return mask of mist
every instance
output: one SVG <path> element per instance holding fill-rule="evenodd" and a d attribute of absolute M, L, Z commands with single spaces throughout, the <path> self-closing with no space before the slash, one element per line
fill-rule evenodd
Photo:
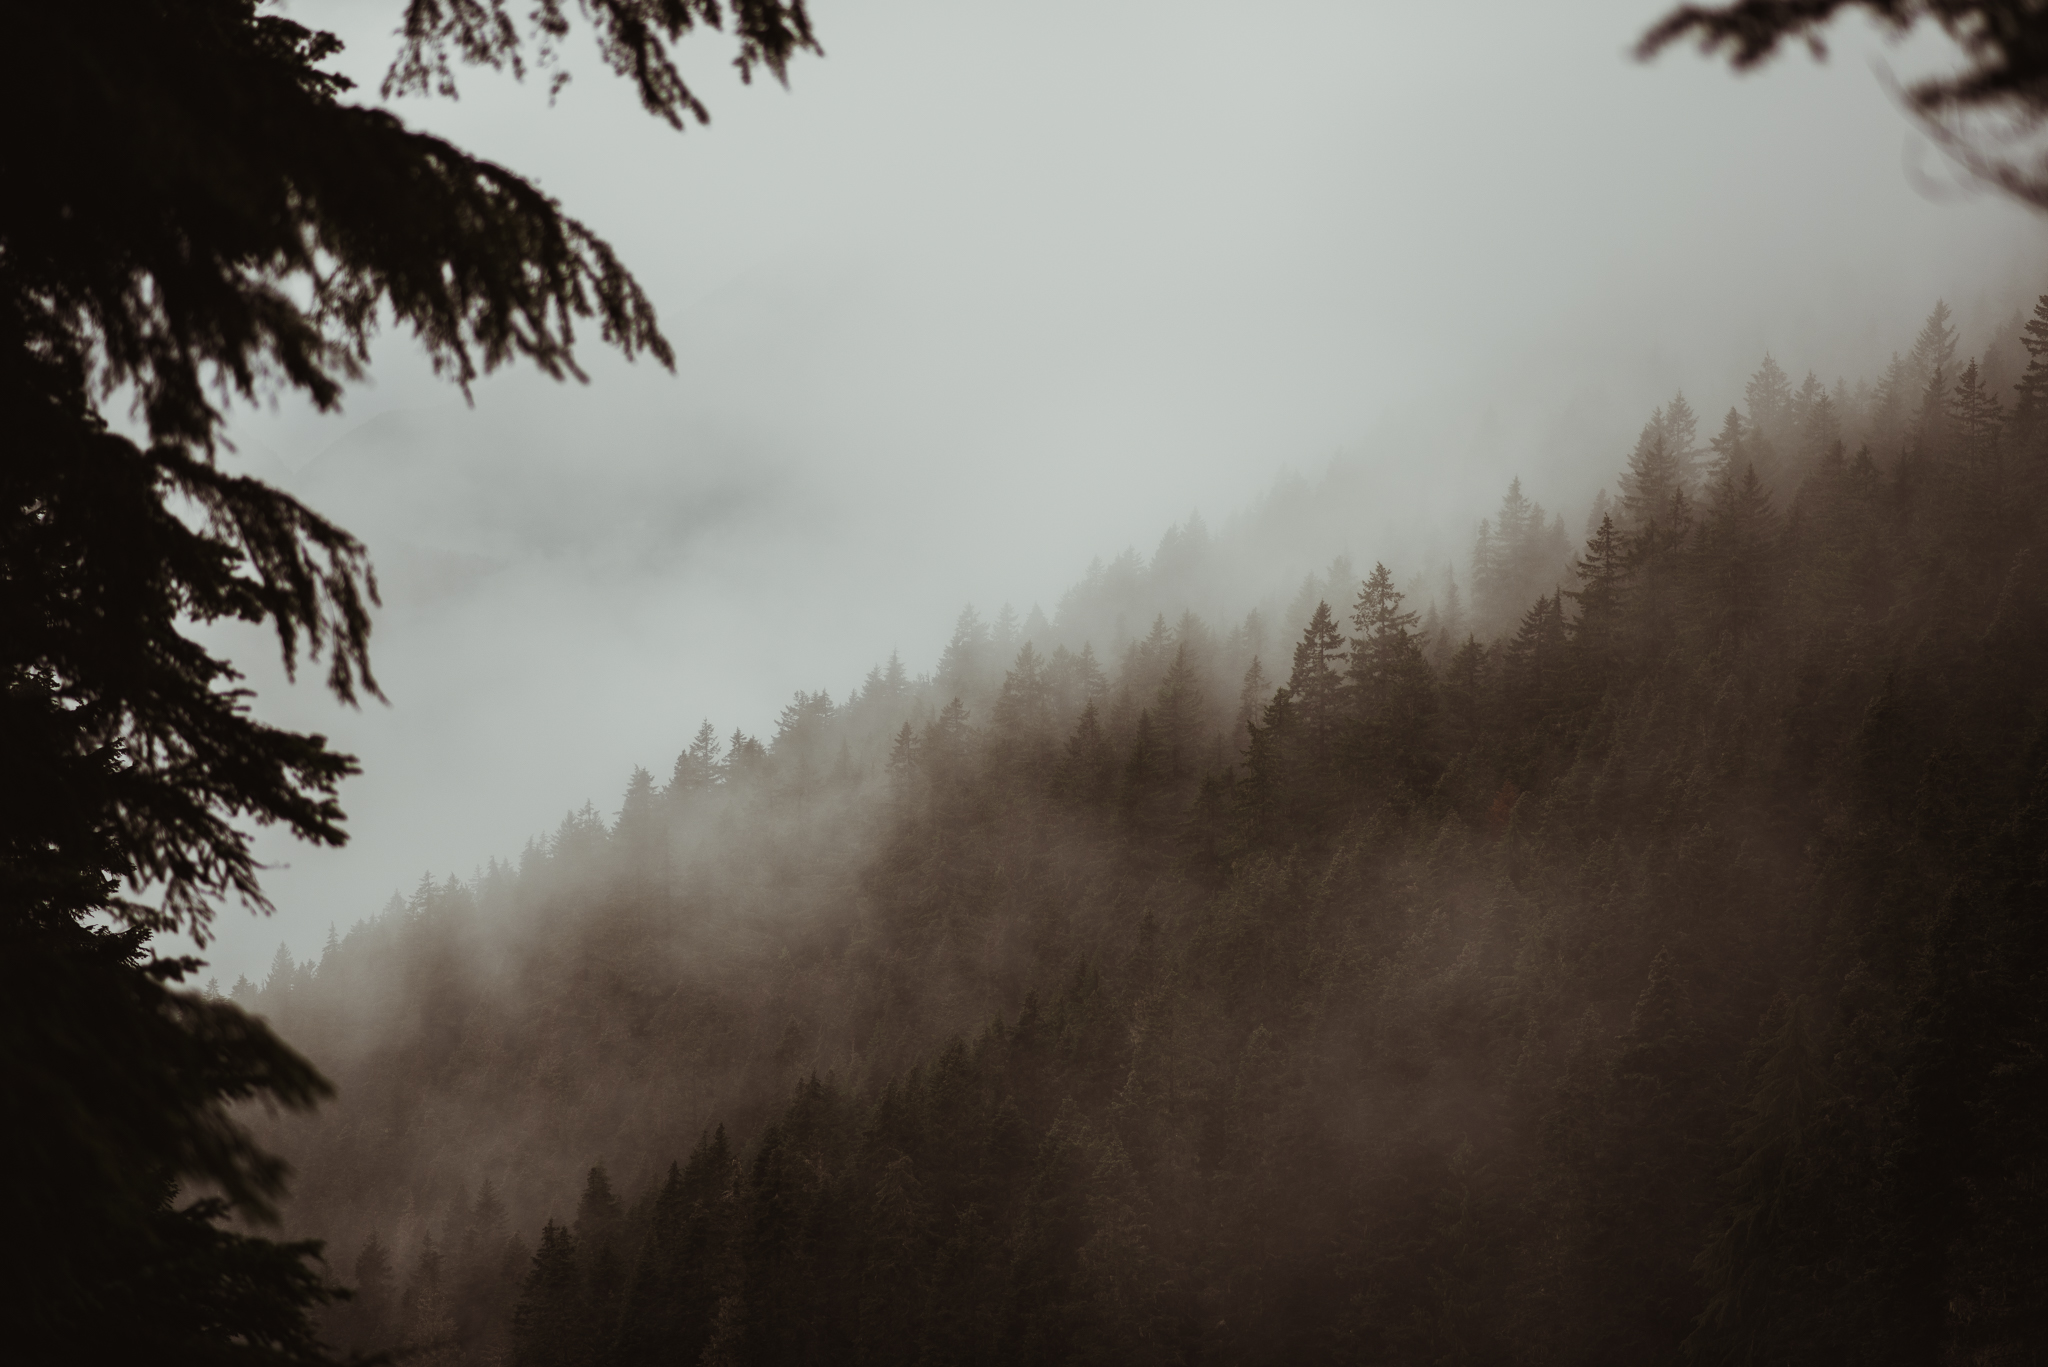
<path fill-rule="evenodd" d="M 38 1250 L 9 1276 L 22 1361 L 403 1361 L 445 1367 L 1179 1364 L 2021 1363 L 2048 1358 L 2048 933 L 2048 9 L 1960 0 L 1899 42 L 1831 6 L 1461 8 L 874 4 L 816 16 L 799 0 L 120 0 L 22 9 L 0 94 L 15 110 L 0 211 L 2 768 L 0 1060 L 12 1194 Z"/>
<path fill-rule="evenodd" d="M 1681 51 L 1642 66 L 1625 51 L 1659 7 L 1627 4 L 1392 13 L 1364 6 L 1058 5 L 1027 10 L 889 3 L 817 15 L 827 57 L 794 66 L 789 87 L 739 85 L 694 51 L 714 122 L 678 136 L 643 116 L 620 84 L 581 67 L 551 106 L 543 88 L 465 72 L 461 102 L 399 101 L 402 116 L 525 172 L 614 244 L 654 298 L 678 355 L 675 375 L 586 350 L 587 387 L 511 370 L 479 383 L 468 405 L 390 336 L 337 416 L 291 406 L 234 413 L 235 462 L 295 492 L 370 544 L 385 592 L 372 656 L 390 702 L 341 711 L 312 682 L 284 686 L 261 636 L 222 633 L 272 721 L 326 733 L 365 765 L 343 791 L 353 841 L 333 852 L 259 835 L 275 917 L 221 916 L 208 972 L 259 977 L 280 939 L 302 957 L 426 873 L 468 877 L 589 801 L 609 815 L 636 764 L 663 775 L 702 719 L 761 735 L 795 689 L 845 693 L 894 649 L 913 674 L 934 669 L 961 607 L 1051 612 L 1095 557 L 1151 551 L 1190 512 L 1225 534 L 1288 476 L 1343 490 L 1309 535 L 1244 545 L 1247 608 L 1343 555 L 1407 575 L 1468 557 L 1472 530 L 1511 477 L 1576 529 L 1651 411 L 1681 386 L 1709 427 L 1767 350 L 1794 376 L 1874 378 L 1938 297 L 1952 304 L 1972 355 L 2042 283 L 2040 223 L 2014 204 L 1958 185 L 1887 97 L 1869 62 L 1914 59 L 1851 29 L 1824 66 L 1792 56 L 1747 79 Z M 298 5 L 293 16 L 343 33 L 347 68 L 372 92 L 392 49 L 387 5 Z"/>

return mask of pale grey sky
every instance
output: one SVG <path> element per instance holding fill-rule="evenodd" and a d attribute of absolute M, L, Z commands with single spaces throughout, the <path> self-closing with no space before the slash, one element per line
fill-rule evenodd
<path fill-rule="evenodd" d="M 634 763 L 662 773 L 701 718 L 758 732 L 796 688 L 844 691 L 894 646 L 913 671 L 930 668 L 962 602 L 1051 606 L 1093 555 L 1144 548 L 1193 508 L 1220 524 L 1288 467 L 1314 473 L 1336 455 L 1369 468 L 1370 504 L 1338 511 L 1346 545 L 1292 547 L 1306 561 L 1456 555 L 1511 473 L 1573 516 L 1618 464 L 1647 411 L 1682 384 L 1710 427 L 1764 351 L 1827 380 L 1877 371 L 1939 295 L 1958 309 L 1967 347 L 2047 279 L 2040 220 L 1993 196 L 1927 196 L 1907 163 L 1940 172 L 1871 73 L 1877 42 L 1850 29 L 1825 67 L 1796 54 L 1747 79 L 1681 50 L 1645 68 L 1626 53 L 1659 4 L 990 3 L 818 0 L 813 13 L 827 57 L 796 62 L 789 91 L 731 80 L 715 35 L 690 53 L 715 122 L 679 136 L 649 118 L 570 41 L 574 80 L 550 110 L 544 88 L 470 76 L 462 102 L 401 101 L 401 114 L 532 176 L 616 246 L 652 294 L 679 356 L 676 376 L 587 352 L 592 386 L 557 386 L 521 370 L 485 382 L 470 410 L 392 337 L 339 417 L 285 405 L 233 423 L 245 458 L 366 538 L 388 586 L 374 655 L 393 704 L 345 713 L 309 683 L 282 688 L 260 638 L 223 634 L 275 721 L 327 732 L 366 763 L 344 794 L 355 842 L 332 854 L 265 839 L 276 919 L 224 912 L 211 956 L 222 979 L 260 974 L 281 937 L 302 957 L 402 886 L 511 854 L 588 798 L 609 814 Z M 366 95 L 389 59 L 397 0 L 292 0 L 295 19 L 342 32 Z"/>

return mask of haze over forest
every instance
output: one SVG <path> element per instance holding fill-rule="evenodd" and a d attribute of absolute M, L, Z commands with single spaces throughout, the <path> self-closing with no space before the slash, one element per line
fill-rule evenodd
<path fill-rule="evenodd" d="M 111 0 L 20 9 L 0 59 L 0 154 L 0 830 L 0 1173 L 35 1254 L 9 1270 L 9 1346 L 23 1362 L 155 1362 L 210 1367 L 1059 1367 L 1079 1363 L 2017 1367 L 2048 1347 L 2048 238 L 2048 11 L 2029 1 L 1442 8 L 870 4 L 842 17 L 783 0 Z"/>
<path fill-rule="evenodd" d="M 799 0 L 109 0 L 17 8 L 1 67 L 0 183 L 0 830 L 0 1173 L 33 1250 L 5 1279 L 14 1358 L 226 1367 L 1026 1367 L 1254 1365 L 2018 1367 L 2048 1349 L 2048 126 L 2048 10 L 2030 0 L 1443 7 L 879 3 L 816 16 Z"/>
<path fill-rule="evenodd" d="M 1741 80 L 1682 51 L 1639 66 L 1624 51 L 1658 9 L 1639 4 L 1401 14 L 1313 4 L 1257 16 L 1210 6 L 1039 7 L 1023 13 L 888 4 L 830 18 L 826 60 L 714 101 L 714 124 L 678 137 L 644 119 L 617 85 L 582 67 L 551 109 L 541 90 L 465 73 L 461 103 L 398 101 L 404 115 L 529 171 L 612 241 L 647 284 L 680 351 L 676 377 L 594 356 L 587 389 L 512 371 L 480 383 L 470 410 L 391 337 L 340 416 L 237 410 L 231 464 L 273 477 L 369 541 L 386 590 L 375 659 L 393 703 L 349 714 L 310 686 L 283 687 L 259 638 L 221 632 L 274 720 L 328 733 L 366 765 L 345 791 L 353 842 L 334 852 L 261 836 L 276 918 L 223 917 L 207 955 L 223 982 L 264 975 L 281 938 L 302 958 L 429 872 L 467 878 L 590 801 L 609 818 L 635 764 L 662 774 L 703 718 L 765 737 L 796 690 L 846 695 L 893 648 L 913 674 L 935 670 L 961 607 L 1052 614 L 1093 558 L 1154 551 L 1194 511 L 1231 556 L 1209 612 L 1284 599 L 1341 553 L 1409 579 L 1448 565 L 1467 576 L 1473 529 L 1513 476 L 1575 533 L 1651 413 L 1681 387 L 1710 427 L 1768 350 L 1799 380 L 1877 379 L 1938 297 L 1954 307 L 1963 354 L 1981 354 L 2040 285 L 2038 222 L 2002 198 L 1960 190 L 1872 77 L 1870 53 L 1909 71 L 1921 57 L 1846 28 L 1830 64 L 1788 59 Z M 387 7 L 299 6 L 350 41 L 342 63 L 372 89 L 390 50 Z"/>

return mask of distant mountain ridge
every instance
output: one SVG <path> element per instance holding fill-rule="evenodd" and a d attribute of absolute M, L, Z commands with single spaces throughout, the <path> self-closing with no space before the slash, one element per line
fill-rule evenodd
<path fill-rule="evenodd" d="M 472 883 L 430 881 L 305 964 L 236 990 L 338 1081 L 341 1101 L 268 1136 L 299 1168 L 294 1225 L 332 1240 L 338 1270 L 364 1292 L 331 1323 L 336 1339 L 458 1362 L 1528 1362 L 2021 1360 L 2042 1343 L 2048 1212 L 2044 893 L 2048 872 L 2048 568 L 2035 548 L 2048 499 L 2048 354 L 1992 391 L 1937 315 L 1880 383 L 1799 387 L 1768 358 L 1725 421 L 1661 407 L 1586 525 L 1570 529 L 1511 488 L 1461 575 L 1400 583 L 1383 567 L 1334 566 L 1286 604 L 1222 623 L 1160 605 L 1173 585 L 1202 581 L 1206 532 L 1178 527 L 1156 558 L 1096 569 L 1048 618 L 965 614 L 928 678 L 891 659 L 844 700 L 799 692 L 769 738 L 702 729 L 663 782 L 636 771 L 612 820 L 589 808 Z"/>

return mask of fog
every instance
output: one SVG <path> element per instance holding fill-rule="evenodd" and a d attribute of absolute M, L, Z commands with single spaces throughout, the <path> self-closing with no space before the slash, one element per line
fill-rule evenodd
<path fill-rule="evenodd" d="M 281 483 L 369 543 L 385 590 L 373 655 L 390 704 L 339 710 L 308 675 L 286 688 L 261 637 L 222 633 L 273 722 L 325 732 L 365 765 L 343 792 L 354 840 L 339 852 L 260 837 L 275 918 L 222 914 L 210 972 L 259 977 L 281 938 L 301 957 L 428 871 L 466 876 L 589 801 L 611 813 L 635 764 L 662 775 L 701 720 L 761 733 L 794 689 L 845 691 L 895 648 L 913 673 L 932 669 L 961 605 L 1051 609 L 1094 557 L 1150 548 L 1191 510 L 1224 529 L 1283 473 L 1350 467 L 1356 500 L 1325 509 L 1328 543 L 1269 547 L 1274 582 L 1246 585 L 1246 605 L 1341 552 L 1407 571 L 1459 557 L 1511 475 L 1574 526 L 1652 408 L 1682 386 L 1709 428 L 1768 349 L 1798 378 L 1873 377 L 1939 296 L 1955 307 L 1967 354 L 2044 283 L 2039 222 L 2014 204 L 1955 185 L 1883 91 L 1870 56 L 1904 57 L 1849 29 L 1826 66 L 1793 56 L 1748 79 L 1682 51 L 1642 66 L 1626 50 L 1660 4 L 1429 7 L 874 3 L 815 9 L 826 57 L 796 62 L 788 89 L 732 81 L 715 36 L 689 53 L 715 122 L 677 136 L 569 44 L 572 80 L 550 109 L 545 87 L 466 75 L 461 102 L 403 101 L 403 116 L 530 175 L 615 246 L 656 301 L 677 370 L 620 364 L 589 338 L 587 387 L 512 369 L 477 385 L 472 407 L 390 335 L 338 416 L 286 406 L 234 415 L 235 462 Z M 341 32 L 367 95 L 390 57 L 392 4 L 301 4 L 293 17 Z"/>

